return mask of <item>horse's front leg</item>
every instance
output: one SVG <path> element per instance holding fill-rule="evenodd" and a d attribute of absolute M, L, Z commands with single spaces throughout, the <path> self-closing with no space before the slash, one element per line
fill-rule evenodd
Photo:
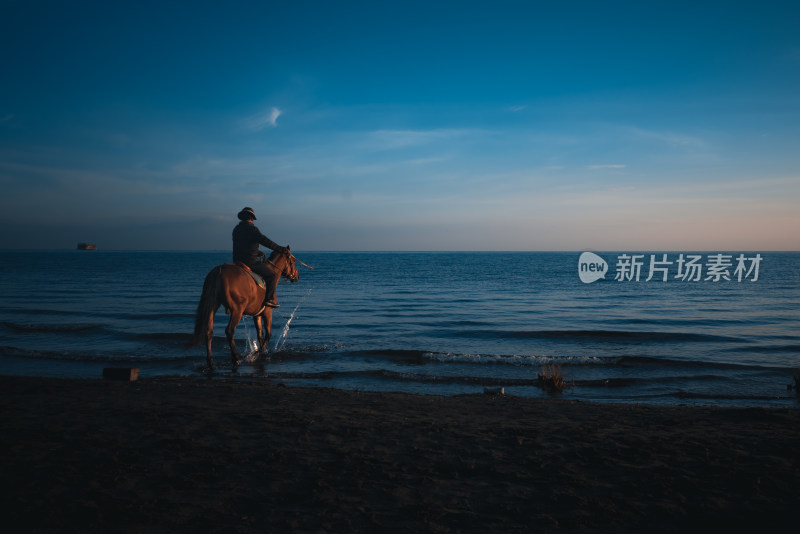
<path fill-rule="evenodd" d="M 266 353 L 271 336 L 273 309 L 271 308 L 266 308 L 266 310 L 262 313 L 261 317 L 264 323 L 264 340 L 262 344 L 262 353 Z"/>
<path fill-rule="evenodd" d="M 242 317 L 243 313 L 243 309 L 232 309 L 229 322 L 225 330 L 231 353 L 231 357 L 232 365 L 234 369 L 241 363 L 240 360 L 238 351 L 235 344 L 234 336 L 236 328 Z"/>
<path fill-rule="evenodd" d="M 259 342 L 259 354 L 261 355 L 266 354 L 268 350 L 268 346 L 271 336 L 272 308 L 267 308 L 262 314 L 255 318 Z"/>
<path fill-rule="evenodd" d="M 265 348 L 264 339 L 264 335 L 262 326 L 261 315 L 253 317 L 258 343 L 258 352 L 259 356 L 263 354 Z"/>

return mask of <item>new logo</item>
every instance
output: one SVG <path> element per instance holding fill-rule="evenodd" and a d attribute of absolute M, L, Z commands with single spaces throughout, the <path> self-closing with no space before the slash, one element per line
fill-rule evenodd
<path fill-rule="evenodd" d="M 605 260 L 601 257 L 591 252 L 584 252 L 580 255 L 578 269 L 579 277 L 583 283 L 591 283 L 601 278 L 604 278 L 608 270 L 608 266 Z"/>

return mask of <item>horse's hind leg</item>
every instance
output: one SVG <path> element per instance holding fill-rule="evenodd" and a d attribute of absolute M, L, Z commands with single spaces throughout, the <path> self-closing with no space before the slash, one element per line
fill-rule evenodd
<path fill-rule="evenodd" d="M 207 369 L 211 372 L 214 368 L 212 353 L 213 328 L 214 316 L 213 311 L 208 317 L 206 333 L 207 364 Z"/>
<path fill-rule="evenodd" d="M 258 352 L 261 356 L 265 351 L 265 347 L 264 332 L 262 327 L 262 323 L 261 316 L 255 316 L 253 317 L 258 343 Z"/>
<path fill-rule="evenodd" d="M 230 319 L 225 331 L 228 342 L 230 347 L 231 353 L 232 364 L 235 369 L 240 363 L 239 354 L 235 344 L 234 338 L 235 330 L 243 315 L 243 310 L 239 309 L 231 309 Z"/>

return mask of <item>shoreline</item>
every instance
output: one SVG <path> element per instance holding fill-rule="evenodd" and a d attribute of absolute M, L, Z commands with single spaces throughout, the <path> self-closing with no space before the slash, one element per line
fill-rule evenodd
<path fill-rule="evenodd" d="M 343 384 L 329 377 L 327 371 L 321 371 L 322 378 L 318 378 L 315 373 L 265 371 L 271 362 L 244 362 L 237 372 L 232 373 L 225 362 L 210 376 L 201 370 L 201 359 L 197 358 L 195 368 L 178 371 L 170 361 L 160 367 L 151 362 L 145 367 L 136 367 L 140 369 L 139 381 L 214 381 L 252 383 L 301 389 L 324 389 L 381 394 L 397 394 L 428 396 L 481 396 L 489 389 L 504 388 L 506 395 L 525 399 L 620 405 L 643 405 L 655 407 L 725 408 L 791 410 L 800 410 L 800 393 L 787 389 L 793 379 L 790 374 L 797 367 L 785 368 L 784 376 L 772 381 L 771 395 L 733 395 L 729 393 L 698 392 L 684 390 L 676 394 L 630 395 L 609 395 L 625 387 L 600 388 L 575 381 L 565 372 L 567 387 L 560 393 L 549 393 L 534 379 L 502 378 L 488 377 L 484 378 L 470 377 L 471 382 L 458 382 L 458 378 L 444 376 L 439 380 L 403 383 L 402 381 L 385 383 L 378 380 L 377 385 L 367 382 L 353 384 L 352 380 Z M 78 372 L 68 368 L 74 362 L 49 361 L 48 374 L 16 372 L 10 368 L 0 369 L 0 376 L 73 380 L 103 380 L 103 369 L 138 363 L 133 361 L 116 362 L 108 361 L 95 361 L 85 364 Z M 599 395 L 587 394 L 587 390 L 601 391 Z M 4 356 L 8 362 L 15 356 Z M 428 383 L 432 384 L 429 388 L 421 387 Z"/>
<path fill-rule="evenodd" d="M 800 473 L 800 410 L 779 408 L 732 408 L 617 404 L 485 395 L 441 396 L 286 387 L 274 383 L 199 379 L 145 379 L 130 383 L 99 380 L 0 376 L 2 429 L 3 512 L 10 523 L 30 532 L 158 532 L 413 531 L 417 532 L 556 531 L 615 532 L 694 530 L 754 526 L 772 528 L 796 526 Z"/>

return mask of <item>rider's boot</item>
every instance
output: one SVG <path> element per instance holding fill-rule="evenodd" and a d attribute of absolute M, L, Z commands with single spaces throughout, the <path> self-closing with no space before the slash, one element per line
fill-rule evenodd
<path fill-rule="evenodd" d="M 265 300 L 264 305 L 271 308 L 278 308 L 280 305 L 277 303 L 276 292 L 277 279 L 268 290 L 265 296 Z"/>

